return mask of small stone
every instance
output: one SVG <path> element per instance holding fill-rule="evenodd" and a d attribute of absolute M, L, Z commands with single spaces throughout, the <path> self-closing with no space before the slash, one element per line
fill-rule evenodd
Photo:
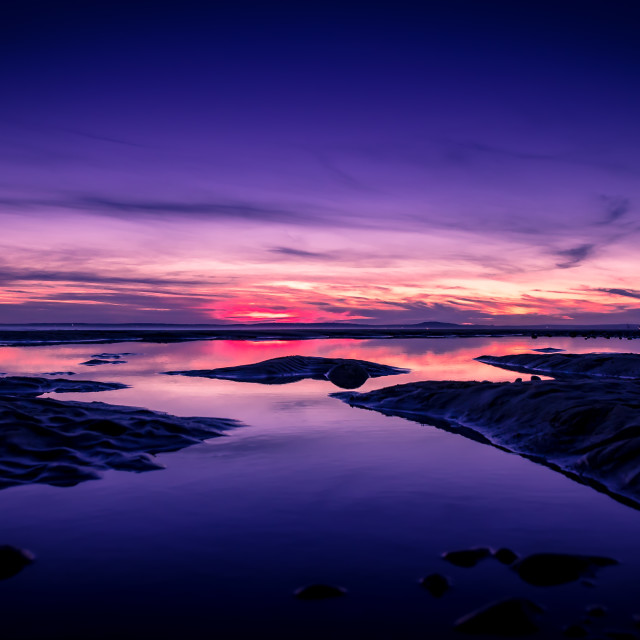
<path fill-rule="evenodd" d="M 440 598 L 450 588 L 451 584 L 449 579 L 441 574 L 436 573 L 425 576 L 420 582 L 421 586 L 430 592 L 435 597 Z"/>
<path fill-rule="evenodd" d="M 512 566 L 513 570 L 526 582 L 535 586 L 553 586 L 568 583 L 590 575 L 598 568 L 617 564 L 617 561 L 607 557 L 552 553 L 539 553 L 530 555 L 516 562 Z"/>
<path fill-rule="evenodd" d="M 479 547 L 466 550 L 462 550 L 446 552 L 442 555 L 443 559 L 452 564 L 459 567 L 470 568 L 475 566 L 482 560 L 490 556 L 491 554 L 491 549 L 484 547 Z"/>
<path fill-rule="evenodd" d="M 506 565 L 510 565 L 518 559 L 519 557 L 515 552 L 510 549 L 506 548 L 501 548 L 494 552 L 493 556 L 500 562 Z"/>
<path fill-rule="evenodd" d="M 534 382 L 541 381 L 541 380 L 540 376 L 534 375 L 531 376 L 531 381 Z"/>
<path fill-rule="evenodd" d="M 613 629 L 609 629 L 604 631 L 604 635 L 608 638 L 612 640 L 637 640 L 638 636 L 634 633 L 629 631 Z"/>
<path fill-rule="evenodd" d="M 355 362 L 345 362 L 336 365 L 328 371 L 326 375 L 327 379 L 337 386 L 342 388 L 349 389 L 357 388 L 363 385 L 369 377 L 367 370 L 361 365 Z"/>
<path fill-rule="evenodd" d="M 585 608 L 585 610 L 588 616 L 597 618 L 604 617 L 607 613 L 607 608 L 602 605 L 594 604 L 596 605 L 591 605 Z"/>
<path fill-rule="evenodd" d="M 0 580 L 6 579 L 15 575 L 35 560 L 34 554 L 27 550 L 18 548 L 10 545 L 0 545 Z"/>
<path fill-rule="evenodd" d="M 488 634 L 513 636 L 534 634 L 538 629 L 535 619 L 544 610 L 539 605 L 527 599 L 521 598 L 509 598 L 491 603 L 457 620 L 454 625 L 457 630 L 471 634 Z"/>
<path fill-rule="evenodd" d="M 298 589 L 293 593 L 296 598 L 307 600 L 315 600 L 326 599 L 344 596 L 346 593 L 346 589 L 336 586 L 321 584 L 313 584 Z"/>
<path fill-rule="evenodd" d="M 589 635 L 589 631 L 583 626 L 579 624 L 573 624 L 566 626 L 563 630 L 563 636 L 571 638 L 580 638 L 585 637 Z"/>

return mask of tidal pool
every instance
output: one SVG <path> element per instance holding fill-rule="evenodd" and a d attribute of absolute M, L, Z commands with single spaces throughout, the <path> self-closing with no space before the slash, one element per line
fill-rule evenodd
<path fill-rule="evenodd" d="M 640 567 L 640 512 L 535 462 L 436 428 L 351 407 L 328 395 L 338 389 L 327 381 L 306 380 L 282 386 L 164 375 L 163 371 L 234 366 L 292 354 L 361 359 L 411 369 L 411 373 L 368 380 L 360 391 L 425 379 L 512 380 L 522 375 L 474 362 L 474 356 L 529 352 L 532 348 L 553 347 L 576 353 L 598 351 L 639 352 L 639 341 L 508 338 L 390 340 L 214 341 L 162 345 L 137 343 L 0 348 L 0 371 L 10 375 L 40 376 L 54 372 L 75 372 L 74 379 L 121 382 L 131 388 L 97 393 L 49 394 L 57 399 L 139 406 L 176 415 L 233 418 L 246 424 L 217 438 L 156 458 L 166 468 L 144 473 L 108 471 L 99 479 L 64 488 L 33 484 L 0 490 L 0 542 L 32 550 L 38 560 L 13 577 L 0 581 L 4 638 L 255 638 L 458 638 L 452 621 L 491 600 L 516 594 L 545 606 L 539 637 L 562 638 L 561 627 L 584 619 L 587 605 L 603 604 L 608 615 L 589 624 L 595 629 L 633 630 L 632 614 L 640 612 L 636 586 Z M 469 569 L 448 565 L 440 556 L 444 551 L 484 546 L 513 548 L 517 553 L 562 552 L 614 556 L 621 564 L 601 570 L 593 584 L 573 583 L 544 589 L 524 583 L 509 568 L 490 558 Z M 292 596 L 297 588 L 317 582 L 346 587 L 344 598 L 302 602 Z M 439 600 L 420 587 L 419 578 L 436 571 L 451 577 L 453 587 Z M 124 364 L 80 365 L 99 353 L 124 353 Z"/>

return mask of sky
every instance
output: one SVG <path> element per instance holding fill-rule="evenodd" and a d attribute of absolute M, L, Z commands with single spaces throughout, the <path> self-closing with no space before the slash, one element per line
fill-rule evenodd
<path fill-rule="evenodd" d="M 502 2 L 449 0 L 419 3 L 191 2 L 4 0 L 0 42 L 0 323 L 47 322 L 127 322 L 214 323 L 270 321 L 404 323 L 431 321 L 492 324 L 640 323 L 640 47 L 637 2 L 576 0 Z"/>

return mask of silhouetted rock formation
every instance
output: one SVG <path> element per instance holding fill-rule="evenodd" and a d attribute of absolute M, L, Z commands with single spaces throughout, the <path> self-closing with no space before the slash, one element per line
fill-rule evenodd
<path fill-rule="evenodd" d="M 407 374 L 408 370 L 361 360 L 317 357 L 294 355 L 276 358 L 253 364 L 207 370 L 177 371 L 165 372 L 169 375 L 180 375 L 213 378 L 265 384 L 284 384 L 306 379 L 322 380 L 327 379 L 344 388 L 355 388 L 362 385 L 368 377 L 374 378 L 388 375 Z"/>
<path fill-rule="evenodd" d="M 123 389 L 128 387 L 124 384 L 112 382 L 101 382 L 78 380 L 56 379 L 16 376 L 0 377 L 0 397 L 35 397 L 49 392 L 62 393 L 94 392 Z"/>
<path fill-rule="evenodd" d="M 551 355 L 527 354 L 519 354 L 500 356 L 493 356 L 485 355 L 475 358 L 480 362 L 506 369 L 524 373 L 539 373 L 557 377 L 574 377 L 579 376 L 605 378 L 640 379 L 640 354 L 628 353 L 606 353 L 571 354 L 555 353 Z"/>

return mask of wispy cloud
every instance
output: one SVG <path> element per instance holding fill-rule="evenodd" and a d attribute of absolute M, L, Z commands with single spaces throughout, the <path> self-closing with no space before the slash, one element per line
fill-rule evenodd
<path fill-rule="evenodd" d="M 583 244 L 569 249 L 556 251 L 557 256 L 564 259 L 563 261 L 556 264 L 557 267 L 564 269 L 571 268 L 577 266 L 591 256 L 595 247 L 595 244 Z"/>
<path fill-rule="evenodd" d="M 640 299 L 640 291 L 636 290 L 632 290 L 617 288 L 598 288 L 593 290 L 601 292 L 606 293 L 637 299 Z"/>
<path fill-rule="evenodd" d="M 608 225 L 614 223 L 627 214 L 631 208 L 630 202 L 627 198 L 619 197 L 613 197 L 603 196 L 602 200 L 604 204 L 605 212 L 604 218 L 595 224 L 600 225 Z"/>
<path fill-rule="evenodd" d="M 101 284 L 105 285 L 126 284 L 157 286 L 192 285 L 196 286 L 204 284 L 202 280 L 175 278 L 170 277 L 160 278 L 141 276 L 119 276 L 86 272 L 27 269 L 0 268 L 0 284 L 5 286 L 17 282 L 35 281 L 40 282 L 73 282 L 87 284 Z M 213 284 L 210 281 L 205 284 Z"/>
<path fill-rule="evenodd" d="M 315 252 L 280 246 L 268 249 L 270 252 L 294 258 L 309 259 L 332 260 L 338 259 L 335 254 L 320 252 Z"/>

